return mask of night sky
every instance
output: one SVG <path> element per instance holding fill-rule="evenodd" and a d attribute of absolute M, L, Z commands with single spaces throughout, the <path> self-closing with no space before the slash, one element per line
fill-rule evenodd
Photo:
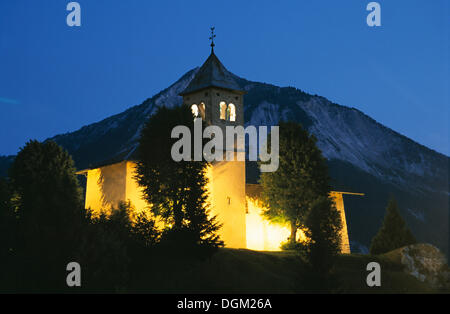
<path fill-rule="evenodd" d="M 4 1 L 0 3 L 0 154 L 15 154 L 28 139 L 42 140 L 60 133 L 70 132 L 136 105 L 167 87 L 189 70 L 202 64 L 209 54 L 209 27 L 215 25 L 217 34 L 215 52 L 228 70 L 246 79 L 284 86 L 293 86 L 312 94 L 317 94 L 339 104 L 357 108 L 383 124 L 433 149 L 449 155 L 450 73 L 450 0 L 381 1 L 381 27 L 368 27 L 366 21 L 368 0 L 334 1 L 249 1 L 215 1 L 81 0 L 81 27 L 69 27 L 66 23 L 66 0 L 26 1 L 22 0 Z"/>

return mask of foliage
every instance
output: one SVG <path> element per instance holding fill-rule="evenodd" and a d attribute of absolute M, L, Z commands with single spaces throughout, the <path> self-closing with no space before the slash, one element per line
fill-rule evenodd
<path fill-rule="evenodd" d="M 281 243 L 280 248 L 281 250 L 285 251 L 289 251 L 293 250 L 298 252 L 304 258 L 308 257 L 307 256 L 308 251 L 309 247 L 307 242 L 301 241 L 296 242 L 292 242 L 289 240 L 286 241 Z"/>
<path fill-rule="evenodd" d="M 88 211 L 86 218 L 86 223 L 82 229 L 83 233 L 79 243 L 76 258 L 82 268 L 82 286 L 81 288 L 83 292 L 118 292 L 126 290 L 130 280 L 130 263 L 131 257 L 124 238 L 123 226 L 119 226 L 118 230 L 113 228 L 109 225 L 105 216 L 94 219 L 91 218 Z"/>
<path fill-rule="evenodd" d="M 340 253 L 341 241 L 340 233 L 342 226 L 340 215 L 333 202 L 329 197 L 319 197 L 313 204 L 305 222 L 307 229 L 306 234 L 309 239 L 309 261 L 311 266 L 315 271 L 316 273 L 325 274 L 329 273 L 334 263 L 336 256 Z"/>
<path fill-rule="evenodd" d="M 109 216 L 103 214 L 93 219 L 90 212 L 88 210 L 87 219 L 90 223 L 86 226 L 86 232 L 83 241 L 80 245 L 79 258 L 84 265 L 90 265 L 84 275 L 86 283 L 85 287 L 88 291 L 111 292 L 115 292 L 126 291 L 132 284 L 132 278 L 136 270 L 133 263 L 133 259 L 139 259 L 143 252 L 147 250 L 146 254 L 150 254 L 153 247 L 157 244 L 160 234 L 159 230 L 155 227 L 155 221 L 147 217 L 144 212 L 134 215 L 135 209 L 130 202 L 120 202 L 117 208 L 113 208 Z"/>
<path fill-rule="evenodd" d="M 101 226 L 105 229 L 117 235 L 121 239 L 125 241 L 128 247 L 132 246 L 144 248 L 148 247 L 152 247 L 159 242 L 160 232 L 156 226 L 155 220 L 150 217 L 144 212 L 137 213 L 136 208 L 129 202 L 120 202 L 117 207 L 111 210 L 111 215 L 102 214 L 97 218 L 91 218 L 91 220 L 94 225 Z"/>
<path fill-rule="evenodd" d="M 8 180 L 0 177 L 0 259 L 2 262 L 2 269 L 0 269 L 0 291 L 5 290 L 12 285 L 14 277 L 11 270 L 14 264 L 13 258 L 14 254 L 14 247 L 16 222 L 15 215 L 11 202 L 12 194 L 10 189 Z"/>
<path fill-rule="evenodd" d="M 14 213 L 11 200 L 12 196 L 8 181 L 4 178 L 0 178 L 0 240 L 2 245 L 0 249 L 3 257 L 3 253 L 9 249 L 11 244 L 11 234 L 15 220 Z"/>
<path fill-rule="evenodd" d="M 190 107 L 183 106 L 170 109 L 162 107 L 151 117 L 142 130 L 139 149 L 139 159 L 136 178 L 139 184 L 143 188 L 145 200 L 151 205 L 151 210 L 154 215 L 163 219 L 174 230 L 163 233 L 162 240 L 168 239 L 169 244 L 172 232 L 180 232 L 180 245 L 187 244 L 187 240 L 196 245 L 206 245 L 216 247 L 224 245 L 217 235 L 220 224 L 216 221 L 216 217 L 209 217 L 209 205 L 207 201 L 207 193 L 206 186 L 207 182 L 206 171 L 208 165 L 207 161 L 185 161 L 175 162 L 171 157 L 171 148 L 176 139 L 171 138 L 172 129 L 176 126 L 181 125 L 187 126 L 193 135 L 194 121 Z M 181 236 L 186 233 L 190 235 L 186 237 Z"/>
<path fill-rule="evenodd" d="M 41 143 L 37 141 L 30 141 L 20 150 L 11 167 L 10 174 L 11 189 L 14 212 L 17 223 L 11 231 L 14 235 L 13 251 L 18 285 L 19 290 L 44 292 L 59 290 L 65 286 L 65 267 L 69 262 L 73 261 L 80 235 L 79 231 L 83 220 L 83 211 L 81 195 L 74 169 L 73 161 L 67 152 L 53 142 Z"/>
<path fill-rule="evenodd" d="M 83 209 L 83 202 L 72 159 L 63 149 L 53 142 L 30 141 L 19 152 L 10 170 L 10 179 L 0 179 L 0 255 L 3 267 L 0 277 L 0 291 L 11 292 L 119 292 L 137 288 L 147 288 L 152 278 L 164 279 L 164 275 L 157 276 L 161 271 L 165 274 L 173 270 L 167 248 L 172 249 L 192 248 L 197 256 L 210 256 L 221 242 L 216 233 L 218 226 L 214 219 L 209 219 L 205 192 L 202 187 L 207 183 L 200 165 L 187 165 L 185 169 L 197 182 L 187 180 L 188 184 L 184 193 L 186 203 L 183 209 L 182 228 L 164 232 L 163 238 L 152 216 L 147 212 L 137 212 L 130 203 L 120 203 L 118 207 L 112 209 L 110 216 L 103 215 L 94 218 L 91 211 Z M 69 262 L 78 262 L 82 269 L 82 287 L 68 288 L 65 281 L 67 275 L 66 266 Z M 182 263 L 183 259 L 177 259 L 177 267 L 181 270 L 178 264 Z M 175 244 L 171 245 L 173 238 L 178 238 Z"/>
<path fill-rule="evenodd" d="M 391 198 L 386 209 L 386 214 L 381 228 L 372 240 L 370 251 L 371 254 L 382 254 L 404 246 L 416 243 L 415 239 L 405 222 L 398 212 L 398 206 L 395 199 Z"/>
<path fill-rule="evenodd" d="M 18 154 L 11 168 L 9 181 L 4 180 L 0 181 L 0 207 L 2 240 L 0 251 L 5 271 L 1 273 L 0 290 L 8 292 L 76 292 L 80 291 L 111 292 L 124 291 L 129 287 L 131 278 L 132 258 L 151 253 L 151 248 L 155 246 L 159 238 L 159 232 L 155 226 L 155 222 L 143 214 L 136 215 L 132 223 L 130 215 L 135 209 L 128 203 L 120 204 L 118 208 L 113 210 L 110 217 L 102 216 L 93 219 L 90 211 L 84 209 L 79 187 L 71 157 L 60 147 L 53 142 L 44 142 L 30 141 Z M 66 266 L 70 262 L 78 262 L 82 269 L 82 288 L 68 288 L 65 281 L 67 275 Z"/>
<path fill-rule="evenodd" d="M 266 172 L 261 174 L 260 182 L 263 188 L 262 199 L 264 206 L 268 208 L 264 213 L 265 217 L 274 222 L 283 223 L 288 223 L 291 228 L 291 232 L 290 241 L 295 243 L 297 230 L 303 226 L 303 222 L 314 201 L 321 196 L 327 196 L 330 190 L 328 172 L 325 160 L 316 145 L 316 139 L 298 124 L 293 122 L 280 122 L 279 129 L 280 134 L 279 141 L 279 155 L 280 161 L 278 170 L 274 172 Z M 270 143 L 270 135 L 268 138 Z"/>

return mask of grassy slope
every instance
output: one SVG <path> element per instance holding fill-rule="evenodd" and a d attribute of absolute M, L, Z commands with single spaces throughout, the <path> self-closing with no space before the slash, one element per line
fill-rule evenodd
<path fill-rule="evenodd" d="M 305 269 L 304 265 L 294 252 L 262 252 L 240 249 L 221 249 L 210 260 L 197 263 L 169 277 L 154 279 L 164 283 L 156 292 L 215 293 L 288 293 L 313 292 L 304 286 L 301 273 Z M 402 271 L 402 266 L 384 257 L 375 257 L 366 255 L 352 254 L 340 256 L 337 263 L 337 274 L 340 285 L 340 289 L 336 292 L 345 293 L 425 293 L 434 292 L 426 285 Z M 380 263 L 382 272 L 382 287 L 369 288 L 366 284 L 366 265 L 374 260 Z"/>

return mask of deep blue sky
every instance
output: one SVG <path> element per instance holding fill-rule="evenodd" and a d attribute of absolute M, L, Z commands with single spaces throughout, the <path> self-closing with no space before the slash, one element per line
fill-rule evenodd
<path fill-rule="evenodd" d="M 336 103 L 357 108 L 387 126 L 431 148 L 449 155 L 449 92 L 450 0 L 380 1 L 382 12 L 380 28 L 369 28 L 366 23 L 368 0 L 331 1 L 260 1 L 217 1 L 79 0 L 82 11 L 82 27 L 70 27 L 66 23 L 66 0 L 0 1 L 0 154 L 14 154 L 30 138 L 41 140 L 57 134 L 72 131 L 138 104 L 171 84 L 187 71 L 202 64 L 209 54 L 209 26 L 216 25 L 216 54 L 231 72 L 248 79 L 283 86 L 294 86 L 310 93 L 322 95 Z"/>

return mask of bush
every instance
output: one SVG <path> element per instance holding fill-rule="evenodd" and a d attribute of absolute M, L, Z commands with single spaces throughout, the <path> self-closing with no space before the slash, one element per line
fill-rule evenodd
<path fill-rule="evenodd" d="M 307 217 L 306 222 L 307 230 L 306 234 L 309 239 L 309 261 L 312 268 L 315 272 L 325 275 L 330 273 L 336 257 L 340 251 L 340 243 L 341 245 L 340 233 L 342 226 L 340 215 L 333 202 L 327 197 L 321 197 L 315 201 Z"/>
<path fill-rule="evenodd" d="M 88 213 L 87 219 L 91 221 L 89 225 L 83 242 L 80 248 L 80 258 L 84 265 L 88 266 L 85 274 L 86 282 L 85 288 L 89 291 L 108 292 L 118 292 L 127 291 L 133 288 L 133 284 L 145 267 L 141 262 L 146 260 L 151 254 L 152 250 L 159 240 L 160 234 L 159 230 L 155 227 L 155 221 L 146 216 L 145 213 L 135 214 L 135 209 L 130 202 L 121 202 L 117 208 L 112 208 L 110 216 L 102 215 L 100 217 L 92 219 Z"/>
<path fill-rule="evenodd" d="M 381 228 L 372 240 L 370 251 L 371 254 L 382 254 L 404 246 L 416 243 L 415 239 L 405 222 L 398 212 L 398 206 L 395 199 L 391 198 L 386 209 L 386 214 Z"/>
<path fill-rule="evenodd" d="M 30 141 L 18 153 L 10 169 L 10 186 L 16 223 L 11 231 L 14 235 L 14 240 L 12 244 L 14 252 L 14 267 L 12 271 L 16 275 L 17 290 L 27 292 L 49 292 L 60 291 L 66 288 L 66 265 L 74 260 L 80 238 L 84 214 L 80 188 L 78 184 L 72 159 L 68 153 L 55 143 L 50 141 L 43 143 L 36 141 Z"/>

